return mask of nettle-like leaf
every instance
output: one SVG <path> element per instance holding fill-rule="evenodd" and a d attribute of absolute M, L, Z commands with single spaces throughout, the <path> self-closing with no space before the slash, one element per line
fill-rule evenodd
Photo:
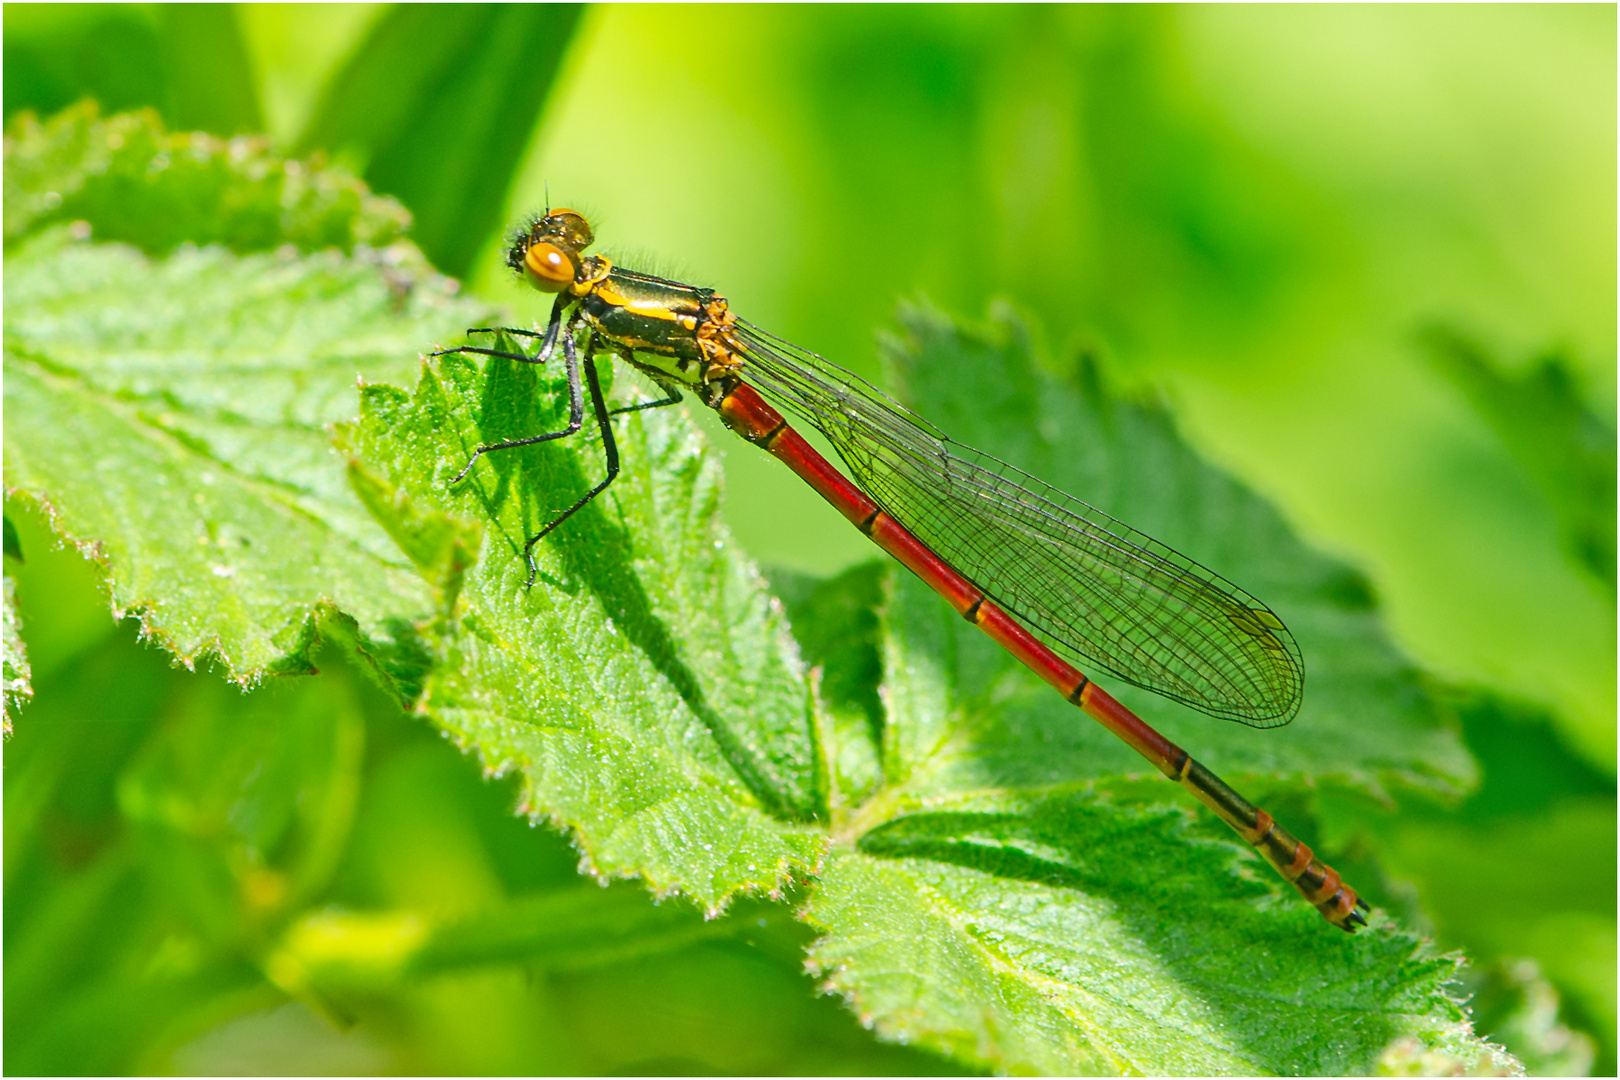
<path fill-rule="evenodd" d="M 1470 1039 L 1461 1008 L 1440 991 L 1458 962 L 1419 948 L 1410 936 L 1384 926 L 1353 938 L 1338 934 L 1294 901 L 1271 902 L 1271 886 L 1241 875 L 1236 847 L 1198 834 L 1180 809 L 1115 803 L 1091 790 L 1035 795 L 999 793 L 957 800 L 949 810 L 912 814 L 866 835 L 855 851 L 840 851 L 832 859 L 807 910 L 827 934 L 812 950 L 813 961 L 867 1022 L 885 1035 L 1008 1071 L 1045 1074 L 1136 1073 L 1171 1075 L 1290 1073 L 1326 1075 L 1367 1071 L 1382 1048 L 1397 1038 L 1420 1035 L 1425 1043 L 1475 1059 L 1483 1049 Z"/>
<path fill-rule="evenodd" d="M 289 244 L 304 252 L 333 248 L 350 253 L 358 244 L 380 249 L 395 242 L 409 226 L 410 217 L 396 201 L 372 196 L 364 184 L 342 171 L 311 166 L 274 155 L 265 138 L 241 137 L 225 140 L 203 133 L 168 133 L 150 110 L 101 118 L 94 102 L 86 101 L 42 122 L 25 112 L 14 119 L 6 131 L 4 194 L 4 238 L 8 251 L 14 242 L 54 225 L 78 221 L 90 223 L 98 240 L 127 242 L 150 254 L 162 254 L 181 244 L 221 244 L 239 253 L 266 250 Z"/>
<path fill-rule="evenodd" d="M 288 199 L 287 167 L 255 169 L 257 188 L 225 144 L 202 142 L 185 169 L 173 164 L 176 140 L 139 115 L 99 121 L 75 109 L 44 126 L 23 119 L 7 138 L 7 221 L 22 220 L 12 201 L 46 204 L 34 191 L 13 191 L 13 175 L 55 185 L 88 218 L 8 232 L 5 323 L 5 478 L 8 494 L 42 506 L 59 532 L 106 566 L 114 610 L 139 612 L 145 630 L 188 664 L 212 653 L 242 682 L 270 671 L 306 671 L 317 619 L 338 612 L 404 699 L 413 696 L 422 674 L 415 624 L 435 611 L 439 601 L 349 487 L 331 443 L 330 423 L 354 413 L 355 377 L 410 379 L 421 343 L 463 325 L 483 310 L 455 297 L 454 283 L 434 274 L 408 244 L 372 249 L 354 240 L 362 219 L 393 220 L 401 211 L 346 184 L 299 181 L 299 189 L 347 191 L 348 223 L 341 229 L 323 209 L 320 228 L 304 229 L 303 197 Z M 235 235 L 220 224 L 223 206 L 283 207 L 277 251 L 243 256 L 223 246 L 181 246 L 164 255 L 95 240 L 120 211 L 100 195 L 110 175 L 146 185 L 129 196 L 135 207 L 170 207 L 164 236 L 185 235 L 186 219 L 204 239 Z M 293 238 L 324 242 L 333 234 L 345 236 L 354 253 L 300 250 Z M 170 163 L 141 173 L 124 157 L 131 146 L 142 146 Z M 250 229 L 243 246 L 262 249 L 264 236 Z M 219 200 L 181 198 L 198 190 L 220 194 Z"/>
<path fill-rule="evenodd" d="M 626 470 L 612 487 L 534 550 L 540 570 L 535 587 L 525 587 L 524 541 L 601 478 L 606 465 L 589 427 L 565 444 L 546 444 L 490 454 L 457 486 L 450 483 L 479 443 L 561 429 L 566 423 L 566 384 L 506 359 L 479 364 L 451 356 L 429 368 L 412 395 L 387 386 L 366 388 L 360 422 L 345 432 L 355 482 L 376 514 L 399 534 L 419 531 L 415 522 L 485 523 L 483 548 L 460 582 L 458 616 L 439 625 L 423 708 L 496 771 L 522 770 L 529 813 L 570 828 L 594 873 L 642 876 L 654 890 L 683 892 L 715 911 L 739 891 L 773 891 L 819 866 L 826 841 L 823 830 L 808 825 L 824 808 L 810 697 L 783 613 L 719 522 L 719 468 L 682 410 L 632 414 L 613 421 Z"/>
<path fill-rule="evenodd" d="M 1332 931 L 1248 849 L 1160 777 L 1154 769 L 1037 680 L 908 575 L 896 576 L 882 633 L 887 713 L 875 739 L 851 724 L 835 729 L 844 737 L 865 738 L 887 781 L 875 795 L 833 792 L 839 844 L 804 913 L 823 932 L 811 961 L 877 1031 L 1005 1071 L 1191 1073 L 1368 1071 L 1388 1044 L 1407 1038 L 1448 1060 L 1512 1067 L 1470 1034 L 1463 1011 L 1445 990 L 1460 960 L 1439 955 L 1383 918 L 1355 937 Z M 1474 783 L 1474 765 L 1406 665 L 1382 637 L 1365 590 L 1348 571 L 1304 549 L 1263 501 L 1201 463 L 1176 437 L 1163 412 L 1110 398 L 1087 365 L 1070 384 L 1040 374 L 1018 323 L 1003 312 L 990 333 L 965 332 L 937 313 L 903 311 L 906 337 L 889 348 L 918 409 L 945 429 L 1034 470 L 1226 573 L 1272 603 L 1300 638 L 1309 675 L 1305 709 L 1292 727 L 1267 733 L 1204 719 L 1126 686 L 1117 693 L 1239 786 L 1339 784 L 1383 796 L 1391 783 L 1455 793 Z M 861 760 L 861 754 L 834 745 L 832 760 Z"/>

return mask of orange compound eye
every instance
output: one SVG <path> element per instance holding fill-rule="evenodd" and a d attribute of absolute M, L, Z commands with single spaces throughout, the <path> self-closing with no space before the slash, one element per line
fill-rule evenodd
<path fill-rule="evenodd" d="M 551 293 L 559 292 L 571 285 L 575 280 L 578 270 L 577 259 L 557 246 L 546 241 L 530 245 L 524 256 L 524 266 L 525 274 L 531 284 L 540 291 Z"/>

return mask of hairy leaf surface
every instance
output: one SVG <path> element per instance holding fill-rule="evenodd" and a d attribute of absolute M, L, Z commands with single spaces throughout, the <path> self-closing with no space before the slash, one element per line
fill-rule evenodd
<path fill-rule="evenodd" d="M 412 396 L 386 386 L 366 389 L 361 421 L 346 433 L 356 487 L 397 535 L 419 520 L 461 522 L 465 533 L 482 524 L 483 545 L 456 587 L 463 602 L 434 632 L 435 664 L 423 707 L 497 771 L 523 770 L 529 813 L 570 827 L 594 872 L 641 875 L 658 891 L 680 891 L 715 909 L 738 891 L 774 891 L 818 866 L 826 839 L 811 823 L 823 806 L 808 694 L 785 618 L 750 562 L 733 548 L 718 515 L 718 469 L 684 414 L 672 408 L 613 420 L 626 470 L 612 487 L 534 549 L 540 572 L 531 589 L 522 552 L 526 539 L 591 486 L 606 467 L 588 429 L 570 440 L 490 454 L 457 486 L 449 484 L 479 442 L 560 429 L 566 424 L 566 387 L 508 359 L 490 358 L 480 366 L 452 356 L 428 369 Z M 426 573 L 449 562 L 418 558 Z"/>

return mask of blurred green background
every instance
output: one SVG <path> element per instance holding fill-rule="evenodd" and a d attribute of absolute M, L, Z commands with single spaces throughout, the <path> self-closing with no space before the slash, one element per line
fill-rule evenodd
<path fill-rule="evenodd" d="M 1397 641 L 1451 691 L 1485 782 L 1462 807 L 1404 807 L 1378 826 L 1378 854 L 1443 945 L 1466 948 L 1488 974 L 1533 958 L 1562 997 L 1564 1020 L 1597 1040 L 1599 1072 L 1615 1065 L 1615 679 L 1616 19 L 1614 7 L 948 7 L 6 6 L 4 112 L 51 112 L 90 96 L 107 112 L 152 105 L 174 129 L 265 133 L 290 154 L 326 153 L 411 209 L 417 241 L 438 266 L 531 321 L 545 312 L 501 267 L 502 232 L 545 202 L 583 209 L 616 259 L 718 287 L 748 319 L 876 378 L 875 337 L 900 297 L 922 295 L 968 318 L 1007 296 L 1034 320 L 1055 369 L 1090 351 L 1123 383 L 1165 397 L 1192 443 L 1278 504 L 1302 534 L 1369 575 Z M 243 698 L 212 677 L 180 674 L 110 621 L 85 568 L 24 519 L 18 597 L 38 690 L 6 752 L 6 1033 L 13 1071 L 938 1071 L 949 1063 L 876 1043 L 797 971 L 801 936 L 779 911 L 735 917 L 696 941 L 673 934 L 652 952 L 586 957 L 546 953 L 328 1004 L 324 1012 L 225 962 L 291 902 L 465 914 L 580 887 L 564 842 L 509 820 L 511 798 L 418 724 L 394 714 L 345 669 Z M 764 457 L 741 449 L 727 456 L 730 525 L 766 564 L 825 574 L 871 557 L 863 540 Z M 296 806 L 232 802 L 221 792 L 279 760 Z M 259 858 L 290 860 L 258 901 L 214 879 Z M 237 767 L 195 760 L 211 746 Z M 308 762 L 293 747 L 330 746 Z"/>

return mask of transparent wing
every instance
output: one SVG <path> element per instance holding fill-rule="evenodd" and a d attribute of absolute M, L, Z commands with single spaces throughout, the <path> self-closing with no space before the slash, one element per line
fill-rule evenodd
<path fill-rule="evenodd" d="M 1105 514 L 996 458 L 956 443 L 856 375 L 739 319 L 736 325 L 746 379 L 830 440 L 862 489 L 883 509 L 1056 651 L 1080 663 L 1210 714 L 1258 727 L 1279 726 L 1294 718 L 1302 699 L 1304 662 L 1292 634 L 1269 608 L 1207 568 Z"/>

